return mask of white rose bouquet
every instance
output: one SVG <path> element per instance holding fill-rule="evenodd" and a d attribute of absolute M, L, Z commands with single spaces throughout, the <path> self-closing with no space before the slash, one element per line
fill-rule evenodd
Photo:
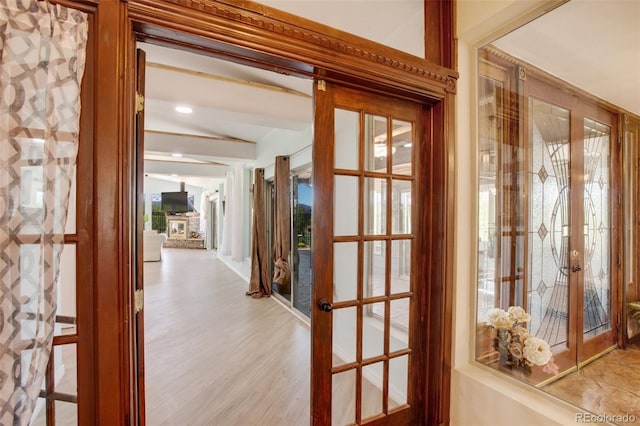
<path fill-rule="evenodd" d="M 499 308 L 494 308 L 488 313 L 487 322 L 497 332 L 494 341 L 494 347 L 500 355 L 500 364 L 510 368 L 520 367 L 530 372 L 533 365 L 543 366 L 543 371 L 552 374 L 558 374 L 558 366 L 554 363 L 550 345 L 544 340 L 528 333 L 527 324 L 531 319 L 530 315 L 520 306 L 510 306 L 507 311 Z"/>

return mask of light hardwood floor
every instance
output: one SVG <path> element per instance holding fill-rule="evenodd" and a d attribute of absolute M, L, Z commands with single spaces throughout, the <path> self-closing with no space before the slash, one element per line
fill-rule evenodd
<path fill-rule="evenodd" d="M 146 415 L 148 425 L 292 426 L 309 424 L 309 380 L 310 340 L 309 328 L 272 298 L 255 300 L 244 295 L 248 285 L 208 250 L 163 249 L 163 261 L 144 263 L 145 291 Z"/>
<path fill-rule="evenodd" d="M 146 417 L 148 426 L 251 426 L 305 426 L 309 424 L 309 382 L 310 340 L 309 327 L 273 299 L 253 299 L 244 295 L 248 284 L 207 250 L 163 249 L 163 261 L 144 263 L 145 285 Z M 615 351 L 581 370 L 547 386 L 544 390 L 581 408 L 599 414 L 616 415 L 633 414 L 639 420 L 638 401 L 640 385 L 640 346 L 635 346 L 626 351 Z M 75 394 L 75 347 L 66 346 L 61 349 L 66 371 L 58 388 Z M 335 419 L 352 412 L 353 382 L 335 389 L 334 398 L 342 410 L 334 410 Z M 75 405 L 58 402 L 56 406 L 56 425 L 77 425 Z M 372 406 L 380 407 L 379 392 L 370 391 Z M 33 424 L 45 425 L 44 409 Z"/>

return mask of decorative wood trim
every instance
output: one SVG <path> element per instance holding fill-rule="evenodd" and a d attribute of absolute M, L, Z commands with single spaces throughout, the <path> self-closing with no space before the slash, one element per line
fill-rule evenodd
<path fill-rule="evenodd" d="M 89 24 L 85 68 L 81 89 L 80 141 L 77 164 L 77 181 L 76 232 L 77 236 L 76 255 L 76 314 L 78 341 L 76 348 L 77 366 L 77 394 L 80 401 L 78 405 L 78 424 L 94 424 L 97 402 L 96 376 L 97 352 L 95 341 L 97 331 L 95 305 L 97 274 L 95 251 L 97 230 L 95 217 L 98 213 L 93 210 L 96 195 L 95 184 L 96 143 L 94 136 L 96 128 L 96 101 L 97 81 L 95 77 L 96 71 L 96 55 L 98 35 L 95 30 L 96 11 L 83 9 L 88 15 Z"/>
<path fill-rule="evenodd" d="M 444 66 L 449 68 L 456 69 L 457 53 L 456 55 L 457 47 L 455 36 L 455 9 L 453 0 L 424 0 L 425 22 L 425 29 L 424 33 L 425 41 L 425 58 L 436 64 Z"/>
<path fill-rule="evenodd" d="M 102 0 L 99 4 L 94 26 L 95 42 L 95 64 L 93 76 L 95 80 L 94 102 L 95 126 L 93 134 L 94 143 L 93 194 L 101 194 L 93 199 L 92 211 L 95 226 L 93 237 L 94 296 L 91 306 L 95 319 L 95 332 L 92 337 L 95 350 L 95 358 L 93 383 L 95 402 L 94 417 L 89 424 L 132 425 L 134 370 L 133 356 L 132 287 L 134 282 L 132 266 L 135 256 L 131 243 L 135 226 L 133 218 L 132 171 L 134 166 L 129 162 L 134 159 L 132 147 L 135 88 L 132 82 L 122 77 L 133 70 L 134 50 L 128 50 L 129 42 L 134 46 L 126 19 L 126 4 L 116 0 Z M 79 397 L 80 406 L 86 402 Z"/>
<path fill-rule="evenodd" d="M 177 0 L 130 0 L 128 4 L 130 16 L 134 22 L 134 28 L 142 39 L 166 42 L 173 40 L 195 47 L 212 55 L 220 55 L 280 72 L 323 79 L 411 99 L 426 100 L 442 99 L 447 92 L 455 94 L 458 72 L 429 61 L 339 30 L 249 1 Z"/>

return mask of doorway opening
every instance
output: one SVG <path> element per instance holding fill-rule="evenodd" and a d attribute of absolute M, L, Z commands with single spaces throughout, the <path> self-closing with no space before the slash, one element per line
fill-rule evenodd
<path fill-rule="evenodd" d="M 332 402 L 341 400 L 331 382 L 339 373 L 354 374 L 354 423 L 363 424 L 380 421 L 380 416 L 408 423 L 446 423 L 450 378 L 448 340 L 450 336 L 453 251 L 447 243 L 453 229 L 444 212 L 454 204 L 447 187 L 454 177 L 449 163 L 451 144 L 445 143 L 453 125 L 453 118 L 448 107 L 454 96 L 457 74 L 424 60 L 397 52 L 403 60 L 379 60 L 377 55 L 361 56 L 360 51 L 377 51 L 380 46 L 346 33 L 340 35 L 341 43 L 326 43 L 326 34 L 334 30 L 309 21 L 298 21 L 296 30 L 289 31 L 291 24 L 286 15 L 265 15 L 262 9 L 258 11 L 222 4 L 210 13 L 195 11 L 184 18 L 193 22 L 191 26 L 160 27 L 158 15 L 147 16 L 147 9 L 134 9 L 141 22 L 134 22 L 133 27 L 141 40 L 179 45 L 217 57 L 232 58 L 233 62 L 320 79 L 314 81 L 313 168 L 314 206 L 331 206 L 346 196 L 356 180 L 358 195 L 348 200 L 365 210 L 357 212 L 358 233 L 353 235 L 334 235 L 352 227 L 352 217 L 346 228 L 337 222 L 333 213 L 349 210 L 335 209 L 328 215 L 313 215 L 312 227 L 314 298 L 311 308 L 313 317 L 311 379 L 314 394 L 311 419 L 313 424 L 326 424 L 330 421 Z M 426 255 L 412 256 L 411 279 L 418 284 L 408 291 L 398 293 L 385 283 L 384 293 L 373 296 L 356 293 L 357 299 L 339 300 L 334 309 L 340 313 L 354 310 L 362 322 L 363 304 L 384 306 L 383 328 L 376 336 L 383 336 L 384 342 L 391 342 L 392 327 L 388 308 L 401 298 L 416 302 L 410 310 L 408 347 L 399 349 L 386 343 L 373 358 L 361 350 L 366 346 L 361 327 L 356 330 L 356 362 L 332 366 L 326 350 L 332 351 L 331 321 L 316 322 L 319 315 L 331 320 L 333 307 L 331 293 L 322 298 L 318 291 L 320 276 L 326 291 L 331 287 L 334 243 L 318 240 L 318 234 L 367 247 L 378 241 L 387 246 L 384 262 L 393 259 L 394 245 L 410 240 L 412 252 Z M 336 143 L 334 125 L 342 124 L 342 112 L 355 113 L 349 144 L 360 146 L 359 151 L 350 151 L 347 159 L 361 161 L 379 151 L 370 144 L 385 146 L 389 162 L 398 148 L 393 145 L 397 122 L 411 123 L 409 132 L 415 141 L 412 173 L 408 175 L 395 170 L 390 162 L 384 173 L 360 164 L 343 170 L 339 164 L 328 165 L 327 160 L 345 161 L 332 155 L 334 147 L 340 145 L 340 152 L 344 152 L 343 140 Z M 243 197 L 250 198 L 241 185 L 250 181 L 251 171 L 236 164 L 233 175 L 227 175 L 229 192 L 219 193 L 223 222 L 222 241 L 218 248 L 218 256 L 230 256 L 229 265 L 241 272 L 245 255 L 241 241 L 249 239 L 247 211 L 235 211 Z M 430 200 L 431 207 L 412 210 L 412 234 L 405 234 L 391 225 L 393 184 L 408 181 L 412 192 L 412 204 L 422 206 L 421 200 Z M 376 372 L 381 371 L 381 407 L 363 405 L 364 396 L 359 393 L 365 386 L 370 370 Z M 394 379 L 388 373 L 396 362 L 406 367 L 406 400 L 389 396 Z M 374 198 L 372 207 L 364 196 L 375 182 L 386 185 L 387 197 Z M 373 230 L 361 230 L 371 210 L 386 215 Z M 221 253 L 225 246 L 224 228 L 235 230 L 229 254 Z M 361 279 L 365 261 L 360 250 L 357 255 L 358 288 L 363 288 Z M 261 24 L 251 26 L 252 34 L 238 30 L 245 23 L 245 16 Z M 290 41 L 290 51 L 270 47 L 275 42 L 279 46 Z M 319 36 L 301 37 L 298 29 L 307 26 L 305 31 Z M 310 164 L 291 161 L 291 170 Z M 386 50 L 379 55 L 395 57 L 397 53 Z M 390 265 L 383 279 L 391 283 Z M 282 133 L 281 142 L 290 143 L 291 139 Z M 362 73 L 362 60 L 368 64 L 366 73 Z M 318 161 L 324 161 L 322 172 L 318 172 Z M 275 155 L 268 145 L 263 153 Z M 338 184 L 345 180 L 349 182 L 348 188 Z M 197 29 L 208 31 L 205 38 Z M 271 108 L 275 120 L 278 109 Z M 144 353 L 139 340 L 138 353 Z M 153 11 L 163 14 L 169 9 Z M 229 15 L 225 9 L 237 10 Z M 231 225 L 223 221 L 234 218 Z M 278 221 L 278 230 L 285 226 Z"/>
<path fill-rule="evenodd" d="M 293 381 L 290 394 L 301 410 L 291 409 L 291 418 L 280 418 L 284 413 L 272 413 L 265 407 L 256 422 L 295 423 L 308 416 L 309 397 L 300 399 L 300 376 L 309 372 L 309 327 L 289 312 L 283 318 L 281 305 L 273 299 L 253 300 L 244 296 L 251 270 L 251 256 L 253 169 L 264 168 L 267 176 L 272 176 L 275 155 L 289 155 L 292 163 L 309 170 L 311 161 L 312 94 L 310 80 L 286 76 L 188 52 L 139 42 L 146 55 L 145 132 L 145 199 L 153 199 L 164 192 L 174 191 L 179 184 L 194 201 L 191 209 L 179 217 L 192 234 L 191 222 L 197 217 L 198 234 L 204 236 L 206 251 L 174 245 L 169 229 L 159 262 L 145 262 L 145 334 L 146 416 L 150 425 L 180 419 L 196 394 L 207 394 L 211 384 L 227 383 L 229 394 L 233 383 L 243 386 L 245 391 L 235 394 L 237 399 L 193 415 L 194 423 L 247 418 L 247 412 L 242 406 L 253 406 L 254 413 L 263 397 L 251 389 L 268 388 L 268 383 L 278 376 L 283 367 L 279 358 L 270 365 L 271 350 L 269 344 L 241 344 L 225 340 L 227 333 L 243 341 L 249 329 L 261 330 L 271 320 L 270 329 L 277 323 L 280 333 L 292 326 L 289 338 L 281 346 L 304 346 L 306 351 L 296 351 L 304 357 L 290 360 L 297 371 L 284 376 Z M 205 363 L 217 366 L 233 365 L 236 358 L 249 360 L 251 355 L 269 374 L 262 378 L 267 382 L 260 385 L 241 371 L 212 367 L 184 392 L 176 392 L 186 384 L 165 381 L 166 365 L 184 365 L 175 368 L 186 376 L 196 376 Z M 232 314 L 211 318 L 209 309 L 199 311 L 188 297 L 189 292 L 201 292 L 204 305 L 208 299 L 213 310 L 225 310 L 218 298 L 234 298 L 228 292 L 243 296 L 234 302 L 236 311 Z M 191 347 L 197 354 L 208 353 L 209 357 L 195 356 L 185 357 L 182 348 L 178 352 L 164 351 L 162 347 Z M 199 330 L 192 340 L 186 341 L 190 333 L 186 328 L 183 335 L 173 327 L 178 323 Z M 211 347 L 226 346 L 230 351 L 211 352 Z M 297 295 L 298 274 L 291 294 Z M 236 403 L 243 392 L 247 395 L 241 404 Z M 172 404 L 166 405 L 168 395 L 172 395 Z M 292 230 L 298 219 L 293 213 Z M 203 278 L 200 271 L 209 271 Z M 166 216 L 174 223 L 177 218 Z"/>

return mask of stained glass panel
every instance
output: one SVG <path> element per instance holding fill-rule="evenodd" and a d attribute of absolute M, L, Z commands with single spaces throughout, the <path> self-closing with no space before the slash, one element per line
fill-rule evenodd
<path fill-rule="evenodd" d="M 568 309 L 568 261 L 570 220 L 569 201 L 569 140 L 570 134 L 569 111 L 531 97 L 530 102 L 530 116 L 531 120 L 529 166 L 529 221 L 528 225 L 529 265 L 528 310 L 531 316 L 529 331 L 548 342 L 555 353 L 567 349 Z"/>
<path fill-rule="evenodd" d="M 610 290 L 611 282 L 609 253 L 611 233 L 611 229 L 609 209 L 610 188 L 609 151 L 611 129 L 607 126 L 590 119 L 584 118 L 584 174 L 585 178 L 584 195 L 584 213 L 585 229 L 584 254 L 585 258 L 584 279 L 584 321 L 583 330 L 585 338 L 592 337 L 611 329 L 610 314 Z"/>

